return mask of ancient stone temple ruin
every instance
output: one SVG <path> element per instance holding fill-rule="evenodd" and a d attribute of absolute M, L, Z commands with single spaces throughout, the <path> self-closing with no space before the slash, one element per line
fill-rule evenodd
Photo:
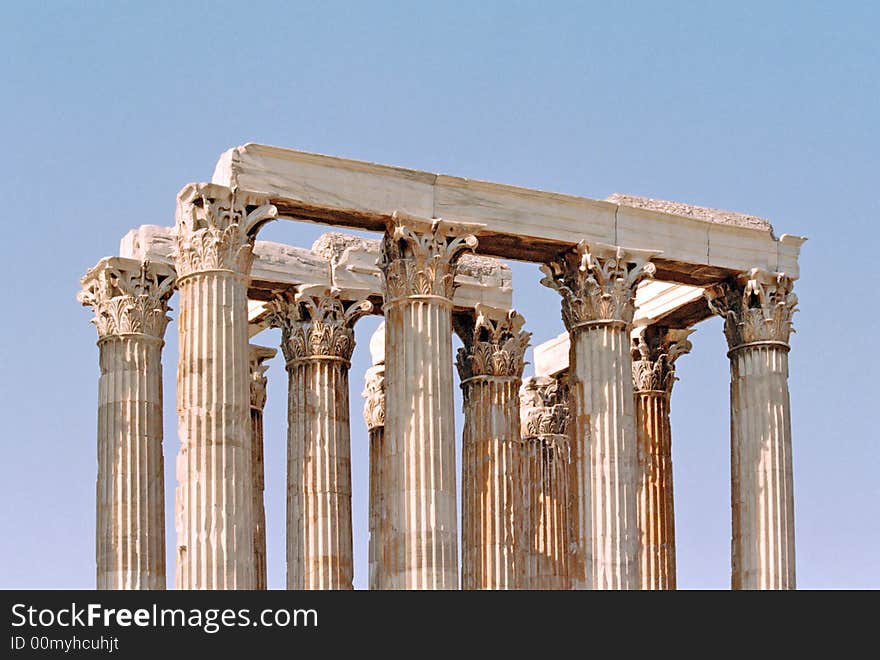
<path fill-rule="evenodd" d="M 378 589 L 675 589 L 676 573 L 669 407 L 676 362 L 689 352 L 693 325 L 715 314 L 723 318 L 730 362 L 732 586 L 735 590 L 795 588 L 795 567 L 788 357 L 801 236 L 775 235 L 768 221 L 751 216 L 618 194 L 601 201 L 250 144 L 223 153 L 210 183 L 187 184 L 179 194 L 174 227 L 142 226 L 124 235 L 119 255 L 101 259 L 82 279 L 80 302 L 93 308 L 99 346 L 96 583 L 100 589 L 163 589 L 166 583 L 162 355 L 170 299 L 177 291 L 177 411 L 181 448 L 176 460 L 176 586 L 180 589 L 266 589 L 266 554 L 262 412 L 269 378 L 266 362 L 278 349 L 253 343 L 267 326 L 280 328 L 288 385 L 287 586 L 292 589 L 351 589 L 353 576 L 350 435 L 349 403 L 349 370 L 358 318 L 382 314 L 384 322 L 369 344 L 372 363 L 363 386 L 364 420 L 369 431 L 369 587 Z M 535 345 L 535 374 L 524 378 L 524 354 L 532 339 L 526 320 L 511 307 L 511 274 L 499 258 L 541 263 L 544 285 L 557 292 L 566 334 Z M 255 240 L 263 224 L 277 218 L 375 232 L 373 241 L 334 230 L 308 248 Z M 457 492 L 454 369 L 460 374 L 463 408 L 461 493 Z M 464 346 L 453 356 L 452 333 Z"/>

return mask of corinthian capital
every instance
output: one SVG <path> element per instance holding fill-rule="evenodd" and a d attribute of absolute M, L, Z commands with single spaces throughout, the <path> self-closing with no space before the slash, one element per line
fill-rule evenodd
<path fill-rule="evenodd" d="M 455 321 L 456 329 L 465 344 L 458 352 L 457 365 L 462 381 L 475 377 L 487 376 L 515 378 L 521 378 L 525 362 L 524 357 L 532 333 L 521 331 L 526 319 L 513 309 L 500 319 L 491 318 L 487 309 L 478 304 L 475 309 L 476 315 L 475 321 L 460 315 Z"/>
<path fill-rule="evenodd" d="M 774 273 L 755 268 L 739 277 L 734 285 L 722 284 L 706 291 L 709 308 L 724 319 L 724 330 L 730 350 L 749 344 L 770 342 L 787 345 L 792 331 L 792 318 L 797 309 L 797 298 L 793 291 L 793 279 L 782 273 Z"/>
<path fill-rule="evenodd" d="M 385 286 L 385 299 L 388 303 L 411 296 L 435 296 L 451 300 L 455 286 L 454 281 L 458 258 L 467 249 L 474 249 L 477 245 L 477 239 L 471 232 L 479 226 L 445 222 L 438 219 L 427 221 L 411 218 L 395 212 L 385 235 L 378 264 L 383 274 Z"/>
<path fill-rule="evenodd" d="M 189 184 L 178 194 L 173 254 L 179 277 L 182 278 L 192 273 L 215 270 L 228 270 L 244 275 L 249 273 L 253 258 L 252 251 L 255 236 L 261 225 L 277 216 L 277 209 L 258 196 L 235 189 L 213 184 Z"/>
<path fill-rule="evenodd" d="M 92 307 L 95 313 L 93 320 L 100 338 L 129 334 L 143 334 L 161 340 L 170 319 L 166 314 L 169 310 L 168 301 L 173 292 L 175 273 L 171 266 L 116 257 L 101 259 L 81 280 L 82 288 L 77 295 L 78 301 L 85 306 Z"/>
<path fill-rule="evenodd" d="M 263 363 L 267 360 L 270 359 L 276 355 L 277 351 L 271 348 L 250 344 L 249 349 L 250 393 L 250 408 L 257 410 L 262 411 L 265 405 L 266 399 L 267 378 L 265 374 L 269 365 Z"/>
<path fill-rule="evenodd" d="M 368 430 L 385 426 L 385 365 L 374 365 L 368 369 L 365 375 L 365 388 L 362 394 L 365 400 L 363 412 L 364 419 Z"/>
<path fill-rule="evenodd" d="M 557 378 L 549 377 L 532 377 L 525 380 L 520 392 L 521 412 L 521 433 L 524 438 L 551 435 L 564 435 L 567 430 L 569 415 L 569 408 L 567 402 L 567 390 Z"/>
<path fill-rule="evenodd" d="M 298 361 L 313 359 L 334 359 L 349 363 L 355 344 L 353 325 L 359 318 L 373 311 L 373 304 L 367 300 L 344 304 L 335 290 L 325 289 L 316 293 L 301 292 L 292 296 L 280 295 L 267 304 L 268 313 L 266 319 L 270 326 L 282 328 L 282 350 L 288 365 Z"/>
<path fill-rule="evenodd" d="M 633 389 L 638 392 L 651 391 L 664 391 L 670 394 L 675 380 L 675 362 L 680 356 L 690 352 L 693 344 L 686 338 L 694 331 L 690 329 L 670 329 L 653 326 L 647 326 L 638 338 L 633 341 L 632 356 Z"/>
<path fill-rule="evenodd" d="M 658 253 L 644 250 L 635 250 L 582 242 L 540 268 L 545 275 L 541 283 L 557 291 L 562 297 L 562 316 L 567 329 L 571 332 L 579 327 L 592 324 L 613 322 L 630 325 L 634 316 L 636 287 L 640 281 L 653 276 L 656 267 L 648 261 Z"/>

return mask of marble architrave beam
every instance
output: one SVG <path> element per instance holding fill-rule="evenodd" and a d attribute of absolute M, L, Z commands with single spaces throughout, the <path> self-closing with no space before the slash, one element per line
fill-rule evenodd
<path fill-rule="evenodd" d="M 804 237 L 784 234 L 777 239 L 769 222 L 758 217 L 677 203 L 616 194 L 604 201 L 395 167 L 256 144 L 246 144 L 224 152 L 215 167 L 212 182 L 265 194 L 283 218 L 382 232 L 394 212 L 480 225 L 477 252 L 485 255 L 544 263 L 581 240 L 655 251 L 656 279 L 705 286 L 756 267 L 798 278 L 797 259 Z"/>

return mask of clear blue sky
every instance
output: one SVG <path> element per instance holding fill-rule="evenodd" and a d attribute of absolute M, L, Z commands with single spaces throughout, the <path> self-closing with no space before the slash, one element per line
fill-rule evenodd
<path fill-rule="evenodd" d="M 97 350 L 89 313 L 74 301 L 80 275 L 103 256 L 117 253 L 119 237 L 140 224 L 172 224 L 175 195 L 186 182 L 209 179 L 216 159 L 228 147 L 252 141 L 593 197 L 624 192 L 753 213 L 771 219 L 778 233 L 806 234 L 791 360 L 798 582 L 801 587 L 880 587 L 880 544 L 877 411 L 877 252 L 880 92 L 879 10 L 874 2 L 646 2 L 324 3 L 6 2 L 0 9 L 3 148 L 0 170 L 6 232 L 0 251 L 6 313 L 0 329 L 0 410 L 3 422 L 0 468 L 0 587 L 93 587 Z M 700 324 L 692 355 L 682 358 L 672 404 L 679 586 L 729 587 L 729 481 L 728 368 L 719 320 Z M 286 383 L 280 358 L 272 362 L 266 428 L 269 581 L 272 588 L 284 585 L 284 462 Z M 370 318 L 358 327 L 360 346 L 352 371 L 356 585 L 366 585 L 367 440 L 359 419 L 367 337 L 378 321 Z M 535 266 L 514 265 L 517 304 L 539 342 L 561 331 L 556 294 L 539 286 Z M 175 404 L 176 325 L 171 325 L 166 349 L 166 487 L 171 507 L 177 446 Z M 322 229 L 294 223 L 273 223 L 260 237 L 308 246 Z M 169 580 L 173 584 L 173 516 L 168 514 Z M 261 343 L 278 345 L 278 334 L 266 333 Z"/>

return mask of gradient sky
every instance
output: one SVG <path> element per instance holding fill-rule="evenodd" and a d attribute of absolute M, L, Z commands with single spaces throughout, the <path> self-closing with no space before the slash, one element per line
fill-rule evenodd
<path fill-rule="evenodd" d="M 772 220 L 777 233 L 805 234 L 791 357 L 798 585 L 805 588 L 880 587 L 879 435 L 871 419 L 877 407 L 877 252 L 880 92 L 877 3 L 813 2 L 532 3 L 507 1 L 472 3 L 122 3 L 73 2 L 3 3 L 0 12 L 3 146 L 0 173 L 7 231 L 0 253 L 6 312 L 0 331 L 0 410 L 2 417 L 0 587 L 94 587 L 97 355 L 90 313 L 75 302 L 79 277 L 102 256 L 117 254 L 119 237 L 140 224 L 172 224 L 176 192 L 187 182 L 208 180 L 222 150 L 251 141 L 592 197 L 623 192 L 752 213 Z M 728 588 L 730 567 L 728 368 L 720 319 L 700 323 L 691 355 L 680 359 L 672 406 L 679 586 L 683 588 Z M 280 356 L 272 363 L 265 421 L 269 587 L 283 588 L 286 381 Z M 360 414 L 367 341 L 379 319 L 360 321 L 351 381 L 356 587 L 367 581 L 367 440 Z M 515 299 L 538 343 L 562 331 L 556 294 L 540 286 L 535 265 L 514 264 Z M 165 350 L 165 456 L 169 513 L 175 484 L 174 459 L 178 448 L 175 408 L 176 324 L 170 325 Z M 325 228 L 296 223 L 272 223 L 260 238 L 308 246 Z M 167 515 L 169 584 L 173 584 L 173 515 Z M 277 330 L 260 336 L 260 343 L 278 346 Z"/>

